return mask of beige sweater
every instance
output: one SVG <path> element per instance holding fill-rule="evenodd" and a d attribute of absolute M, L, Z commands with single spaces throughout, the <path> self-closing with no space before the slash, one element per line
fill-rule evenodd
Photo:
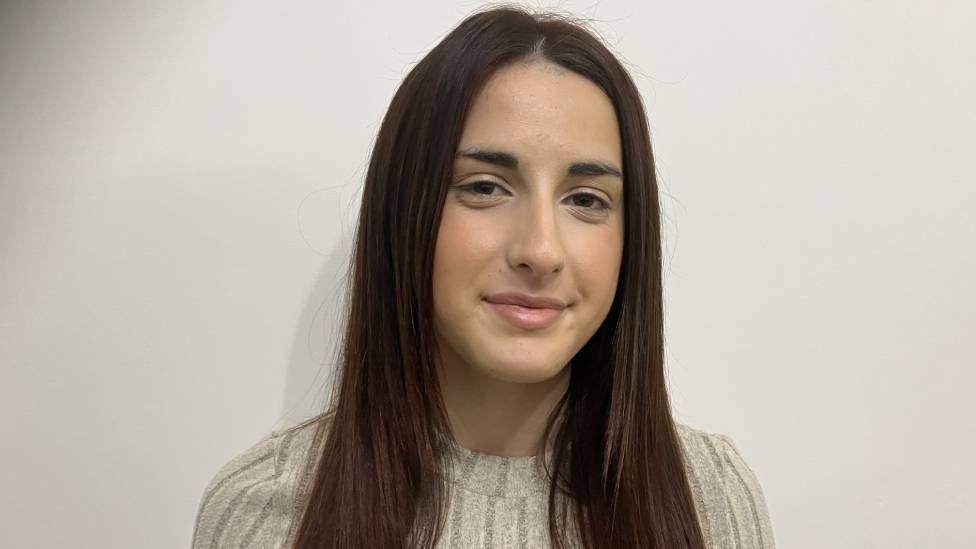
<path fill-rule="evenodd" d="M 193 549 L 235 548 L 286 549 L 294 542 L 294 498 L 306 452 L 310 447 L 315 426 L 314 418 L 289 428 L 274 431 L 221 467 L 205 489 L 199 507 L 193 535 Z M 503 457 L 490 455 L 455 446 L 453 454 L 456 476 L 452 482 L 448 520 L 438 543 L 438 549 L 500 548 L 548 548 L 547 485 L 534 457 Z M 695 503 L 707 546 L 714 549 L 774 549 L 775 544 L 769 515 L 759 481 L 728 436 L 703 432 L 679 423 L 678 430 L 686 455 Z"/>

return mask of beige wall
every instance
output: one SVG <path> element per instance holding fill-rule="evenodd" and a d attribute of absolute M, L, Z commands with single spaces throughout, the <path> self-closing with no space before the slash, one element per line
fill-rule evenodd
<path fill-rule="evenodd" d="M 427 2 L 375 7 L 362 3 L 174 2 L 5 3 L 0 9 L 0 421 L 3 439 L 0 547 L 170 548 L 187 546 L 202 489 L 218 466 L 268 431 L 311 414 L 330 370 L 316 366 L 330 349 L 335 307 L 367 155 L 384 109 L 405 72 L 477 3 Z M 971 150 L 976 142 L 973 6 L 970 2 L 615 2 L 560 2 L 561 6 L 601 19 L 598 25 L 635 73 L 649 109 L 665 207 L 669 370 L 676 414 L 690 425 L 732 436 L 764 485 L 779 544 L 783 548 L 866 547 L 897 549 L 976 546 L 970 523 L 976 452 L 971 432 L 976 362 L 976 177 Z"/>

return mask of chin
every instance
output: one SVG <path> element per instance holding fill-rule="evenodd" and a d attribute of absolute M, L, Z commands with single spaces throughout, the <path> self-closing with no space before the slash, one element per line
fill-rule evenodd
<path fill-rule="evenodd" d="M 547 381 L 560 375 L 565 368 L 565 364 L 556 365 L 546 362 L 528 362 L 516 359 L 510 362 L 498 362 L 488 365 L 483 365 L 482 370 L 487 376 L 503 381 L 517 383 L 537 383 Z"/>

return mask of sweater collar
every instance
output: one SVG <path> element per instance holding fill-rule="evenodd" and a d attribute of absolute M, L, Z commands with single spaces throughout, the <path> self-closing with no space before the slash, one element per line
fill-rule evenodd
<path fill-rule="evenodd" d="M 547 495 L 550 483 L 540 461 L 536 456 L 514 457 L 506 457 L 489 454 L 466 448 L 451 440 L 448 446 L 453 471 L 446 471 L 451 483 L 467 490 L 487 496 L 504 497 L 535 497 Z M 551 463 L 552 451 L 546 452 L 546 459 Z"/>

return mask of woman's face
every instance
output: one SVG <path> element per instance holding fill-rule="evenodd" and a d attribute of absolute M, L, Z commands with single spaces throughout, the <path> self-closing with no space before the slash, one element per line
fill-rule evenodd
<path fill-rule="evenodd" d="M 611 101 L 600 88 L 586 78 L 549 62 L 507 66 L 495 73 L 478 94 L 467 116 L 437 237 L 433 274 L 435 331 L 444 365 L 501 381 L 538 382 L 555 377 L 600 327 L 614 299 L 622 254 L 624 221 L 621 149 L 618 124 Z M 501 293 L 517 293 L 557 300 L 566 306 L 556 310 L 492 304 Z"/>

